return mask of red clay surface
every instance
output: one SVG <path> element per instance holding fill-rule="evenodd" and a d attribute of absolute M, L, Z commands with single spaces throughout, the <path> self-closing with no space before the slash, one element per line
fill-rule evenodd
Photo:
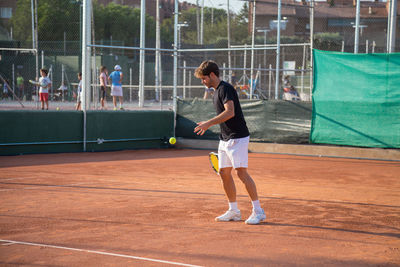
<path fill-rule="evenodd" d="M 251 211 L 251 204 L 242 184 L 235 176 L 239 196 L 238 201 L 243 217 L 241 222 L 215 223 L 214 218 L 225 211 L 227 204 L 219 178 L 210 168 L 207 155 L 209 151 L 167 149 L 93 153 L 48 154 L 0 157 L 0 266 L 169 266 L 174 263 L 207 266 L 400 266 L 400 162 L 262 154 L 249 154 L 249 172 L 256 182 L 263 207 L 267 215 L 267 221 L 261 225 L 249 226 L 243 223 Z M 23 244 L 9 241 L 28 242 Z"/>

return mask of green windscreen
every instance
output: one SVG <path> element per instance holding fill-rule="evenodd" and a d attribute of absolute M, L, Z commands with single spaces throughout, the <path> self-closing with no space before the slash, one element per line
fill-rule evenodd
<path fill-rule="evenodd" d="M 320 143 L 369 147 L 400 148 L 400 53 L 384 54 L 352 54 L 314 50 L 314 76 L 313 101 L 313 109 L 310 140 L 314 143 Z"/>

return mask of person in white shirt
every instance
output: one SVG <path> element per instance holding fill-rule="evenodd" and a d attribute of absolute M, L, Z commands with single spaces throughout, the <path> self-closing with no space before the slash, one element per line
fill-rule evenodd
<path fill-rule="evenodd" d="M 51 86 L 51 81 L 48 77 L 48 70 L 46 69 L 40 69 L 41 78 L 39 80 L 40 89 L 39 90 L 39 95 L 41 103 L 41 109 L 44 110 L 44 105 L 46 105 L 46 109 L 47 111 L 49 107 L 48 102 L 49 95 L 48 90 Z"/>
<path fill-rule="evenodd" d="M 82 73 L 78 72 L 80 73 L 77 74 L 79 82 L 77 90 L 77 101 L 76 110 L 80 110 L 81 108 L 82 90 L 83 92 L 82 87 Z"/>

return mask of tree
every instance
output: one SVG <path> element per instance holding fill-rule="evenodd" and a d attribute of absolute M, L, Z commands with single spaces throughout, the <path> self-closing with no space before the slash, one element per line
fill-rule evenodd
<path fill-rule="evenodd" d="M 64 36 L 64 32 L 66 32 L 69 40 L 79 40 L 79 5 L 72 1 L 58 0 L 40 0 L 37 7 L 38 17 L 38 34 L 39 40 L 46 40 L 50 41 L 59 40 L 63 40 Z M 11 19 L 11 23 L 13 27 L 15 38 L 22 41 L 32 41 L 32 27 L 31 0 L 18 0 L 16 11 Z"/>
<path fill-rule="evenodd" d="M 123 41 L 125 45 L 130 46 L 137 45 L 140 35 L 140 9 L 135 9 L 131 7 L 117 4 L 112 2 L 106 6 L 100 5 L 96 3 L 94 5 L 94 19 L 95 23 L 96 40 L 110 40 L 112 35 L 112 40 L 118 40 Z M 155 38 L 155 20 L 150 16 L 146 15 L 146 39 L 150 40 Z"/>
<path fill-rule="evenodd" d="M 317 49 L 333 51 L 340 51 L 342 38 L 339 33 L 319 33 L 314 35 L 314 47 Z"/>
<path fill-rule="evenodd" d="M 38 13 L 38 37 L 39 41 L 64 41 L 64 31 L 67 36 L 67 40 L 76 41 L 80 41 L 81 13 L 81 1 L 75 0 L 40 0 L 37 7 Z M 96 40 L 105 39 L 110 41 L 111 35 L 114 40 L 118 40 L 123 41 L 125 45 L 134 45 L 136 40 L 138 40 L 140 35 L 140 10 L 127 6 L 111 3 L 106 6 L 100 5 L 97 1 L 93 1 L 94 32 Z M 22 41 L 32 41 L 31 22 L 31 0 L 18 0 L 16 11 L 11 20 L 15 38 Z M 151 17 L 146 15 L 146 39 L 155 39 L 155 20 Z"/>
<path fill-rule="evenodd" d="M 247 2 L 245 2 L 242 8 L 239 12 L 237 16 L 236 17 L 236 22 L 239 24 L 248 24 L 249 9 L 248 6 Z"/>
<path fill-rule="evenodd" d="M 234 17 L 232 23 L 231 22 L 232 28 L 231 33 L 232 43 L 244 43 L 249 38 L 248 27 L 248 16 L 249 12 L 247 3 L 244 3 L 244 4 L 238 15 Z"/>
<path fill-rule="evenodd" d="M 38 36 L 39 42 L 48 41 L 64 41 L 64 31 L 68 41 L 79 41 L 81 37 L 82 11 L 82 0 L 38 0 Z M 121 41 L 124 46 L 137 46 L 140 38 L 140 9 L 136 9 L 129 6 L 116 4 L 112 2 L 105 6 L 93 0 L 94 36 L 97 44 L 101 40 L 110 40 Z M 217 44 L 221 46 L 226 42 L 227 34 L 227 15 L 225 9 L 205 7 L 204 10 L 204 44 Z M 15 38 L 20 41 L 26 41 L 31 42 L 32 38 L 31 25 L 31 0 L 18 0 L 16 11 L 11 21 Z M 231 43 L 243 43 L 248 36 L 247 25 L 248 8 L 246 3 L 240 12 L 237 16 L 233 15 L 231 22 Z M 184 43 L 197 44 L 197 31 L 196 8 L 181 11 L 180 22 L 186 21 L 189 26 L 182 29 L 181 37 Z M 174 21 L 172 17 L 163 21 L 161 27 L 161 39 L 163 43 L 172 43 L 174 35 Z M 146 14 L 146 46 L 152 46 L 155 38 L 155 19 Z"/>
<path fill-rule="evenodd" d="M 166 19 L 164 19 L 160 27 L 160 35 L 161 35 L 160 39 L 165 42 L 169 43 L 173 43 L 174 39 L 174 24 L 172 19 L 170 18 Z"/>
<path fill-rule="evenodd" d="M 39 0 L 38 3 L 38 40 L 55 41 L 60 41 L 64 39 L 64 32 L 66 32 L 68 40 L 79 40 L 79 24 L 80 19 L 79 14 L 79 10 L 80 6 L 74 2 L 70 1 L 60 0 Z"/>
<path fill-rule="evenodd" d="M 14 33 L 14 38 L 18 40 L 25 41 L 31 41 L 32 39 L 31 22 L 31 5 L 29 0 L 18 0 L 17 5 L 16 11 L 15 12 L 10 20 L 10 22 L 13 28 Z"/>

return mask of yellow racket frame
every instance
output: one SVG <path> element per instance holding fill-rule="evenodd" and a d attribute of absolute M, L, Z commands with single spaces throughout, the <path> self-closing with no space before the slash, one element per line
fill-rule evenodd
<path fill-rule="evenodd" d="M 210 163 L 213 169 L 217 174 L 219 173 L 218 158 L 218 153 L 214 152 L 210 152 L 209 155 L 209 157 Z"/>

